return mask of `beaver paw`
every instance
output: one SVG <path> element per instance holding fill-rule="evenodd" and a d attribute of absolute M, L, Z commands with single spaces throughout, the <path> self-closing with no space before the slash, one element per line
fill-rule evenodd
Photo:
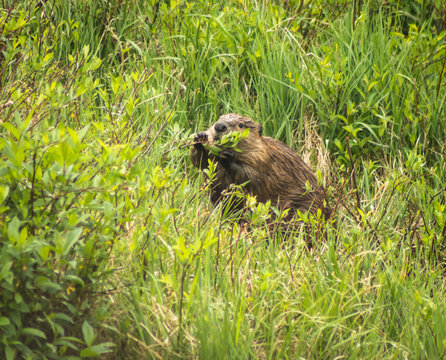
<path fill-rule="evenodd" d="M 194 146 L 197 148 L 201 148 L 203 147 L 202 144 L 208 142 L 208 134 L 207 134 L 204 132 L 200 132 L 196 134 L 194 138 Z"/>
<path fill-rule="evenodd" d="M 235 155 L 233 151 L 229 150 L 223 150 L 220 154 L 219 156 L 220 160 L 224 161 L 228 161 L 233 160 Z"/>
<path fill-rule="evenodd" d="M 230 150 L 223 150 L 220 154 L 218 158 L 219 161 L 225 169 L 231 171 L 231 170 L 235 164 L 234 160 L 234 156 L 235 156 L 234 152 Z"/>

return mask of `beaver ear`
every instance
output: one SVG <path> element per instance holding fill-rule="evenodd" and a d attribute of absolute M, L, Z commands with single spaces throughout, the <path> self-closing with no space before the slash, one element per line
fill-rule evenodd
<path fill-rule="evenodd" d="M 262 136 L 263 131 L 263 127 L 260 123 L 258 127 L 258 132 L 259 136 Z"/>

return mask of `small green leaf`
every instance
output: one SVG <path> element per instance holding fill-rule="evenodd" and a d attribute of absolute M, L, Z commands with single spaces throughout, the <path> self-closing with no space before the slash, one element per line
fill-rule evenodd
<path fill-rule="evenodd" d="M 17 217 L 15 216 L 10 222 L 7 227 L 7 231 L 8 237 L 11 242 L 15 243 L 20 239 L 19 228 L 20 223 Z"/>
<path fill-rule="evenodd" d="M 78 284 L 82 286 L 84 286 L 84 281 L 79 277 L 75 275 L 66 275 L 65 277 L 64 275 L 64 280 L 69 281 L 73 283 Z"/>
<path fill-rule="evenodd" d="M 221 153 L 222 149 L 217 146 L 212 145 L 208 145 L 207 148 L 210 153 L 217 156 Z"/>
<path fill-rule="evenodd" d="M 176 244 L 173 248 L 175 251 L 181 262 L 185 263 L 188 259 L 190 254 L 190 249 L 187 248 L 185 244 L 185 240 L 184 236 L 179 236 Z"/>
<path fill-rule="evenodd" d="M 340 140 L 339 139 L 335 139 L 334 142 L 335 146 L 337 147 L 340 152 L 344 152 L 344 148 Z"/>
<path fill-rule="evenodd" d="M 90 128 L 90 124 L 87 124 L 85 127 L 78 131 L 78 137 L 79 141 L 82 141 L 87 132 L 88 132 Z"/>
<path fill-rule="evenodd" d="M 95 357 L 99 356 L 101 354 L 97 352 L 90 348 L 86 348 L 82 350 L 81 349 L 80 355 L 82 358 Z"/>
<path fill-rule="evenodd" d="M 10 320 L 6 317 L 0 317 L 0 326 L 6 326 L 10 324 Z"/>
<path fill-rule="evenodd" d="M 14 360 L 15 356 L 15 352 L 14 349 L 8 346 L 6 346 L 5 350 L 6 360 Z"/>
<path fill-rule="evenodd" d="M 41 330 L 33 328 L 25 328 L 22 330 L 22 334 L 27 335 L 29 335 L 36 336 L 41 338 L 46 339 L 46 336 Z"/>
<path fill-rule="evenodd" d="M 21 304 L 23 302 L 23 298 L 22 297 L 19 293 L 15 293 L 14 295 L 14 299 L 16 304 Z"/>
<path fill-rule="evenodd" d="M 47 53 L 43 59 L 42 64 L 45 65 L 53 58 L 53 53 Z"/>
<path fill-rule="evenodd" d="M 96 357 L 102 354 L 112 351 L 111 347 L 115 346 L 114 344 L 110 342 L 106 342 L 98 345 L 92 346 L 82 350 L 80 353 L 81 358 L 82 357 Z"/>
<path fill-rule="evenodd" d="M 78 240 L 82 232 L 82 228 L 76 228 L 71 231 L 67 233 L 66 239 L 63 245 L 63 254 L 66 255 L 67 255 L 73 246 Z"/>
<path fill-rule="evenodd" d="M 96 337 L 93 327 L 85 320 L 82 326 L 82 331 L 85 343 L 86 343 L 88 347 L 91 347 Z"/>
<path fill-rule="evenodd" d="M 79 144 L 79 140 L 78 135 L 73 129 L 67 127 L 67 130 L 75 146 L 77 146 Z"/>
<path fill-rule="evenodd" d="M 0 205 L 4 202 L 7 197 L 9 193 L 9 187 L 5 185 L 0 185 Z"/>
<path fill-rule="evenodd" d="M 35 285 L 41 289 L 41 290 L 46 291 L 53 293 L 55 293 L 61 291 L 61 287 L 58 283 L 54 282 L 53 282 L 48 278 L 44 276 L 38 276 L 35 280 Z"/>
<path fill-rule="evenodd" d="M 379 82 L 377 81 L 373 81 L 368 87 L 367 91 L 370 92 L 370 90 Z"/>
<path fill-rule="evenodd" d="M 40 255 L 43 261 L 46 261 L 48 257 L 50 249 L 50 246 L 43 246 L 40 250 Z"/>
<path fill-rule="evenodd" d="M 5 122 L 0 125 L 3 127 L 11 133 L 16 139 L 17 140 L 19 140 L 20 136 L 20 134 L 17 128 L 12 125 L 12 124 L 8 122 Z"/>
<path fill-rule="evenodd" d="M 26 225 L 25 227 L 23 227 L 20 233 L 19 244 L 21 247 L 24 244 L 28 236 L 28 233 Z"/>
<path fill-rule="evenodd" d="M 102 60 L 95 56 L 94 56 L 92 60 L 92 61 L 89 66 L 89 70 L 95 70 L 102 64 Z"/>
<path fill-rule="evenodd" d="M 9 262 L 5 262 L 2 267 L 0 273 L 0 280 L 2 280 L 11 276 L 12 274 L 10 270 L 11 267 L 13 262 L 11 261 L 7 261 Z"/>
<path fill-rule="evenodd" d="M 59 319 L 70 323 L 73 324 L 75 323 L 71 317 L 66 314 L 62 313 L 58 313 L 54 314 L 54 319 Z M 76 338 L 75 337 L 76 341 L 81 342 L 81 340 Z"/>

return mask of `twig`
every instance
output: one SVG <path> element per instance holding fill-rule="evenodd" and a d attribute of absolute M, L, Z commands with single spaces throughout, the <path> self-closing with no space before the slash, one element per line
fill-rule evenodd
<path fill-rule="evenodd" d="M 218 272 L 219 263 L 220 251 L 220 241 L 221 237 L 220 237 L 223 221 L 223 206 L 222 208 L 221 214 L 220 218 L 218 234 L 217 241 L 217 254 L 216 258 L 215 271 L 214 286 L 216 285 Z"/>
<path fill-rule="evenodd" d="M 446 64 L 446 55 L 444 58 L 442 70 L 440 74 L 439 79 L 437 85 L 436 94 L 436 98 L 438 98 L 439 93 L 441 85 L 442 79 Z M 445 49 L 445 55 L 446 53 L 446 47 Z"/>
<path fill-rule="evenodd" d="M 347 135 L 346 142 L 347 149 L 349 156 L 352 170 L 351 171 L 351 176 L 355 192 L 357 204 L 357 209 L 361 210 L 360 199 L 359 194 L 359 190 L 357 185 L 356 176 L 355 172 L 356 168 L 354 161 L 349 143 L 349 138 Z"/>
<path fill-rule="evenodd" d="M 389 204 L 392 199 L 397 187 L 400 184 L 396 184 L 396 183 L 400 178 L 400 176 L 394 181 L 392 191 L 387 202 L 384 207 L 384 210 L 380 218 L 372 231 L 372 235 L 376 236 L 375 234 L 380 223 L 384 217 L 386 215 Z"/>
<path fill-rule="evenodd" d="M 181 278 L 181 287 L 180 292 L 181 290 L 180 299 L 179 320 L 178 327 L 178 331 L 177 344 L 178 348 L 179 348 L 181 340 L 182 330 L 182 312 L 184 296 L 184 283 L 188 268 L 190 264 L 186 264 L 184 265 L 183 266 L 183 270 Z"/>

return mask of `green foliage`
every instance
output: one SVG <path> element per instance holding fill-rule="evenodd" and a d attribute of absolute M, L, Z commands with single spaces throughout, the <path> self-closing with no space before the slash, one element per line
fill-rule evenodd
<path fill-rule="evenodd" d="M 222 136 L 222 138 L 212 144 L 206 143 L 204 144 L 205 148 L 209 150 L 213 154 L 218 156 L 224 149 L 232 149 L 238 152 L 242 151 L 237 147 L 239 142 L 243 139 L 247 138 L 249 135 L 250 129 L 248 128 L 241 132 L 237 131 L 232 131 Z"/>
<path fill-rule="evenodd" d="M 70 337 L 70 330 L 95 302 L 95 292 L 107 276 L 107 263 L 120 227 L 130 220 L 125 220 L 128 207 L 125 203 L 117 203 L 126 184 L 129 169 L 128 162 L 135 154 L 129 146 L 117 149 L 103 145 L 102 151 L 98 152 L 98 134 L 87 126 L 77 132 L 60 124 L 48 133 L 39 132 L 39 138 L 30 138 L 24 130 L 29 126 L 26 122 L 17 128 L 9 123 L 2 124 L 9 131 L 1 138 L 1 185 L 3 189 L 3 198 L 1 211 L 2 235 L 1 259 L 4 266 L 2 270 L 2 313 L 8 315 L 12 321 L 4 328 L 2 342 L 7 346 L 13 345 L 26 356 L 37 355 L 39 347 L 57 357 L 64 354 L 67 348 L 78 349 Z M 51 346 L 42 346 L 48 339 L 53 339 Z M 39 324 L 39 330 L 31 327 Z M 85 144 L 86 137 L 91 145 Z"/>
<path fill-rule="evenodd" d="M 225 3 L 180 0 L 162 1 L 47 1 L 28 0 L 3 2 L 0 8 L 0 359 L 120 358 L 444 358 L 446 354 L 446 310 L 444 277 L 446 253 L 445 83 L 446 45 L 445 4 L 440 0 L 416 1 L 229 1 Z M 333 214 L 328 224 L 301 214 L 310 227 L 311 251 L 302 233 L 283 230 L 278 211 L 248 195 L 242 223 L 226 215 L 223 206 L 212 207 L 207 200 L 203 176 L 191 167 L 184 145 L 197 130 L 208 127 L 221 113 L 237 112 L 261 122 L 266 133 L 297 149 L 304 147 L 312 161 L 318 160 L 319 179 L 326 185 Z M 216 145 L 234 148 L 248 133 L 232 133 Z M 215 176 L 215 163 L 211 163 L 206 175 Z M 236 187 L 233 196 L 243 195 Z"/>

